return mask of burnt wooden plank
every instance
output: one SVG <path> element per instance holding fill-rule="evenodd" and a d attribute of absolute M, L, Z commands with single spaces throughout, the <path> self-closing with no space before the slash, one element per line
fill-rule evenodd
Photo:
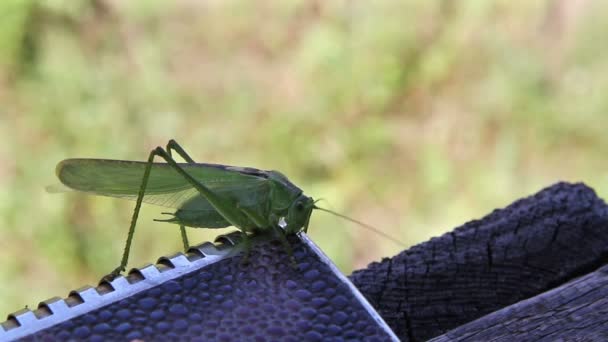
<path fill-rule="evenodd" d="M 558 183 L 531 196 L 517 201 L 505 208 L 494 211 L 482 219 L 469 222 L 442 236 L 413 247 L 391 258 L 386 258 L 352 274 L 350 278 L 353 282 L 403 341 L 422 341 L 442 334 L 459 326 L 517 302 L 537 295 L 594 270 L 608 261 L 608 208 L 592 189 L 583 184 Z"/>
<path fill-rule="evenodd" d="M 505 342 L 531 340 L 542 342 L 565 341 L 608 341 L 608 266 L 604 266 L 598 270 L 545 293 L 512 305 L 457 328 L 432 340 L 433 342 L 460 341 L 488 341 Z"/>

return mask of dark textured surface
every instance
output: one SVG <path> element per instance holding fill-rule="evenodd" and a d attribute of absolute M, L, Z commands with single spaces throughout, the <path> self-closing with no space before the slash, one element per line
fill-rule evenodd
<path fill-rule="evenodd" d="M 608 260 L 608 209 L 603 201 L 597 197 L 593 190 L 582 184 L 558 183 L 530 197 L 520 200 L 501 210 L 497 210 L 480 220 L 472 221 L 442 236 L 416 246 L 390 259 L 385 259 L 353 273 L 350 278 L 403 341 L 422 341 L 442 334 L 454 328 L 524 299 L 537 295 L 579 276 L 591 272 Z"/>
<path fill-rule="evenodd" d="M 498 342 L 529 341 L 547 342 L 560 341 L 608 341 L 608 265 L 598 270 L 561 286 L 555 289 L 490 314 L 470 323 L 466 324 L 432 340 L 433 342 L 464 341 L 494 341 Z"/>
<path fill-rule="evenodd" d="M 336 277 L 328 264 L 321 262 L 319 256 L 294 236 L 291 240 L 294 246 L 297 268 L 290 263 L 281 245 L 271 241 L 257 242 L 250 256 L 250 264 L 242 264 L 240 256 L 227 258 L 119 301 L 28 336 L 24 341 L 60 341 L 73 340 L 104 341 L 127 341 L 138 339 L 149 341 L 321 341 L 361 340 L 372 341 L 391 341 L 391 336 L 367 310 L 345 282 Z"/>
<path fill-rule="evenodd" d="M 353 281 L 404 341 L 424 340 L 443 334 L 438 340 L 544 340 L 606 341 L 606 328 L 608 271 L 604 268 L 596 270 L 608 261 L 608 207 L 591 189 L 581 184 L 560 183 L 444 235 L 414 247 L 396 256 L 353 273 Z M 223 340 L 388 340 L 391 336 L 348 288 L 316 254 L 301 242 L 291 241 L 297 245 L 298 270 L 291 267 L 283 250 L 276 242 L 263 242 L 255 247 L 250 266 L 241 265 L 239 257 L 216 262 L 204 268 L 79 317 L 39 332 L 27 340 L 95 339 L 112 340 Z M 15 322 L 41 322 L 54 316 L 41 310 L 36 316 L 25 310 L 1 325 L 15 332 Z M 69 311 L 79 307 L 63 308 L 60 301 L 49 301 L 49 309 Z"/>

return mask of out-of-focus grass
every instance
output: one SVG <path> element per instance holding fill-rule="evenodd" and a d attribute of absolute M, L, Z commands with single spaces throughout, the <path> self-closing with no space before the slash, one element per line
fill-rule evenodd
<path fill-rule="evenodd" d="M 329 207 L 372 224 L 410 244 L 418 243 L 559 180 L 585 181 L 604 196 L 608 195 L 607 169 L 608 49 L 602 42 L 608 25 L 605 3 L 597 1 L 494 2 L 414 1 L 173 1 L 58 0 L 54 1 L 0 1 L 0 215 L 0 312 L 8 312 L 95 281 L 118 264 L 134 203 L 77 194 L 48 195 L 43 187 L 57 182 L 53 172 L 56 162 L 72 156 L 143 160 L 152 148 L 176 137 L 196 160 L 280 170 L 312 196 L 325 198 Z M 403 249 L 376 235 L 323 213 L 314 213 L 310 235 L 346 273 Z M 152 222 L 163 209 L 145 207 L 135 238 L 131 267 L 180 249 L 178 227 Z M 212 239 L 219 231 L 191 230 L 193 242 Z"/>

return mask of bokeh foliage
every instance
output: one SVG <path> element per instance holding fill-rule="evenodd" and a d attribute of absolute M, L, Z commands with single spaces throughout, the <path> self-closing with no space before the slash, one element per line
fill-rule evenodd
<path fill-rule="evenodd" d="M 228 1 L 8 0 L 0 2 L 0 205 L 0 312 L 8 312 L 92 282 L 117 265 L 134 203 L 77 194 L 51 195 L 43 187 L 55 183 L 54 164 L 67 157 L 91 157 L 144 160 L 150 149 L 176 137 L 196 160 L 280 170 L 314 197 L 326 198 L 325 205 L 370 223 L 414 245 L 559 180 L 584 181 L 607 196 L 608 46 L 603 43 L 608 27 L 606 2 L 554 0 L 529 2 L 495 1 L 348 1 Z M 346 273 L 402 249 L 378 236 L 323 213 L 314 214 L 310 235 Z M 163 209 L 145 208 L 135 238 L 131 266 L 137 266 L 180 249 L 178 227 L 151 222 Z M 194 242 L 212 239 L 219 231 L 192 231 Z"/>

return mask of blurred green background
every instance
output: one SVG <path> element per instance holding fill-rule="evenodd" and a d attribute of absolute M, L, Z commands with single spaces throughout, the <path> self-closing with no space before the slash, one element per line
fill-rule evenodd
<path fill-rule="evenodd" d="M 281 170 L 310 195 L 327 199 L 324 205 L 374 225 L 410 244 L 419 243 L 560 180 L 585 181 L 604 197 L 608 195 L 608 164 L 605 151 L 608 146 L 608 44 L 608 1 L 518 1 L 230 1 L 8 0 L 0 3 L 0 315 L 92 283 L 118 264 L 134 202 L 76 194 L 47 194 L 44 186 L 57 183 L 53 168 L 62 158 L 81 157 L 144 160 L 152 148 L 174 137 L 199 161 Z M 388 240 L 319 211 L 313 217 L 309 234 L 345 273 L 403 249 Z M 152 222 L 163 208 L 146 206 L 139 222 L 130 266 L 138 266 L 181 249 L 177 226 Z M 194 243 L 212 239 L 219 231 L 190 230 Z"/>

